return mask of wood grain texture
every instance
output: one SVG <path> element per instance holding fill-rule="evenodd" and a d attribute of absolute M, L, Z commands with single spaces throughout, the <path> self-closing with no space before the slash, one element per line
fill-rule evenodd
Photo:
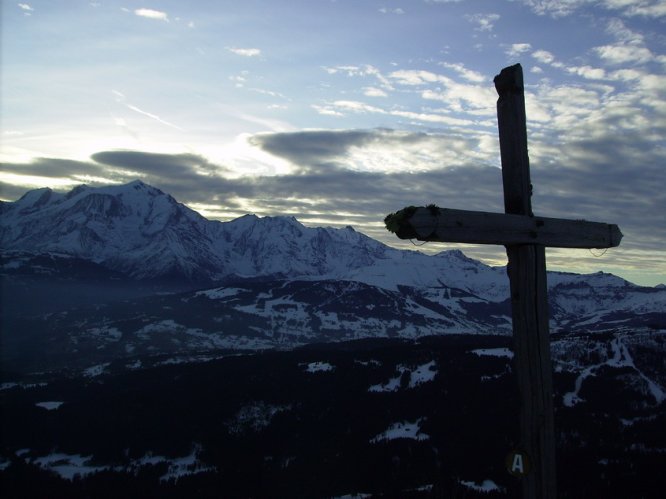
<path fill-rule="evenodd" d="M 407 221 L 413 231 L 405 231 L 404 237 L 398 232 L 399 237 L 412 239 L 416 233 L 416 239 L 434 242 L 459 242 L 463 243 L 509 245 L 520 244 L 537 244 L 550 247 L 573 248 L 606 248 L 618 246 L 623 236 L 617 225 L 579 220 L 571 220 L 541 217 L 439 208 L 435 214 L 433 209 L 418 207 Z"/>

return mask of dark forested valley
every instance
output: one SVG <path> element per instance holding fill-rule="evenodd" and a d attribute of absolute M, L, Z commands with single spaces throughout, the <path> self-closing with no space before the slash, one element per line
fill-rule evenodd
<path fill-rule="evenodd" d="M 510 337 L 452 335 L 424 338 L 418 341 L 375 339 L 242 355 L 236 353 L 203 362 L 180 363 L 174 358 L 137 359 L 128 371 L 125 363 L 108 365 L 103 372 L 88 371 L 86 376 L 44 376 L 2 385 L 2 450 L 0 481 L 4 497 L 518 497 L 520 482 L 505 470 L 505 456 L 513 449 L 518 437 L 518 396 L 511 368 Z M 554 345 L 559 497 L 660 497 L 666 487 L 663 468 L 666 445 L 666 411 L 639 374 L 641 366 L 654 363 L 655 350 L 629 346 L 635 368 L 600 358 L 588 339 L 562 337 Z M 568 349 L 568 359 L 574 346 L 587 361 L 578 371 L 559 368 L 558 349 Z M 651 339 L 663 349 L 662 334 Z M 613 337 L 597 339 L 611 344 Z"/>

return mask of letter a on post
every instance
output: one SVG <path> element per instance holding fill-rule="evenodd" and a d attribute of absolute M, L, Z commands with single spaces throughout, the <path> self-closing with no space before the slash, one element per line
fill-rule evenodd
<path fill-rule="evenodd" d="M 517 453 L 513 455 L 513 461 L 511 469 L 512 474 L 520 474 L 520 475 L 524 474 L 524 468 L 523 457 L 521 454 Z"/>
<path fill-rule="evenodd" d="M 530 469 L 530 461 L 528 457 L 526 452 L 522 451 L 514 450 L 507 456 L 506 461 L 506 467 L 508 472 L 512 475 L 518 477 L 524 477 L 529 473 Z"/>

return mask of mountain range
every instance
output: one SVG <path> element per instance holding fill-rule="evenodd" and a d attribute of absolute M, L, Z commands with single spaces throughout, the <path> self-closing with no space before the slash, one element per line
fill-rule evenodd
<path fill-rule="evenodd" d="M 415 338 L 450 333 L 511 334 L 508 281 L 504 267 L 490 267 L 454 250 L 433 255 L 391 248 L 351 228 L 308 228 L 292 217 L 262 217 L 248 215 L 226 222 L 208 220 L 160 190 L 136 180 L 130 184 L 95 188 L 82 185 L 65 194 L 46 189 L 31 190 L 17 201 L 0 203 L 0 245 L 2 249 L 3 359 L 14 370 L 100 362 L 140 354 L 181 354 L 231 348 L 288 348 L 302 344 L 373 337 Z M 640 287 L 608 273 L 583 274 L 548 272 L 551 328 L 553 332 L 658 330 L 666 328 L 666 288 Z M 46 342 L 51 348 L 33 348 Z"/>

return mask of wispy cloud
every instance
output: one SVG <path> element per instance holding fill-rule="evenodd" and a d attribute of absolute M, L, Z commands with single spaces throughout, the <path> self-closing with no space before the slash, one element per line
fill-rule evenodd
<path fill-rule="evenodd" d="M 150 113 L 130 104 L 125 104 L 127 108 L 138 113 L 150 118 L 158 122 L 178 130 L 184 131 L 182 128 L 176 125 L 161 118 L 157 115 Z"/>
<path fill-rule="evenodd" d="M 378 107 L 374 106 L 359 101 L 341 100 L 333 102 L 333 106 L 341 110 L 347 110 L 360 113 L 369 113 L 386 114 L 386 111 Z"/>
<path fill-rule="evenodd" d="M 401 15 L 405 14 L 405 11 L 401 8 L 388 8 L 384 7 L 379 9 L 379 12 L 383 14 L 390 14 Z"/>
<path fill-rule="evenodd" d="M 631 3 L 629 2 L 623 2 L 620 0 L 607 0 L 608 4 L 621 3 L 620 7 L 626 6 L 625 14 L 629 16 L 637 16 L 657 18 L 666 16 L 666 3 L 660 0 L 636 2 Z M 625 4 L 630 3 L 630 6 Z"/>
<path fill-rule="evenodd" d="M 415 86 L 423 85 L 429 83 L 435 83 L 440 82 L 444 83 L 449 80 L 445 77 L 429 71 L 423 70 L 398 70 L 390 73 L 389 77 L 394 80 L 397 84 Z"/>
<path fill-rule="evenodd" d="M 380 77 L 381 87 L 369 86 L 364 88 L 363 94 L 367 97 L 387 97 L 386 89 L 397 92 L 399 96 L 409 96 L 412 103 L 421 99 L 422 103 L 420 107 L 404 107 L 397 105 L 382 107 L 358 100 L 342 99 L 336 100 L 314 107 L 318 113 L 333 116 L 346 116 L 351 113 L 372 114 L 397 117 L 415 124 L 440 125 L 457 127 L 479 125 L 485 128 L 486 124 L 483 117 L 493 114 L 497 97 L 487 77 L 459 63 L 440 62 L 439 65 L 451 71 L 452 75 L 441 74 L 427 70 L 409 69 L 397 70 Z M 372 75 L 379 78 L 380 72 L 371 66 L 338 66 L 324 69 L 330 74 L 342 73 L 352 77 L 365 77 Z M 439 109 L 432 109 L 433 101 L 437 102 Z"/>
<path fill-rule="evenodd" d="M 329 75 L 339 74 L 343 74 L 349 77 L 367 77 L 376 79 L 381 87 L 387 90 L 392 90 L 393 88 L 390 79 L 383 75 L 383 73 L 376 67 L 372 65 L 367 64 L 363 65 L 350 65 L 328 66 L 322 67 Z"/>
<path fill-rule="evenodd" d="M 138 16 L 162 21 L 169 22 L 168 16 L 166 12 L 145 8 L 142 8 L 134 10 L 134 14 Z"/>
<path fill-rule="evenodd" d="M 231 47 L 227 47 L 227 50 L 237 55 L 248 57 L 256 57 L 261 55 L 261 50 L 257 48 L 243 48 Z"/>
<path fill-rule="evenodd" d="M 479 83 L 483 82 L 487 80 L 486 76 L 476 71 L 471 70 L 467 68 L 461 63 L 451 63 L 441 62 L 440 65 L 448 69 L 452 69 L 456 72 L 464 79 L 471 82 Z"/>
<path fill-rule="evenodd" d="M 658 18 L 666 16 L 666 3 L 662 0 L 521 0 L 523 4 L 528 5 L 537 15 L 547 15 L 557 18 L 568 16 L 583 8 L 590 6 L 599 6 L 627 17 L 635 17 Z"/>
<path fill-rule="evenodd" d="M 500 15 L 495 13 L 490 13 L 486 14 L 480 13 L 465 16 L 467 20 L 471 23 L 476 25 L 475 30 L 483 32 L 491 32 L 494 28 L 494 24 L 500 19 Z"/>
<path fill-rule="evenodd" d="M 124 105 L 127 108 L 137 113 L 150 118 L 158 122 L 178 130 L 182 131 L 184 130 L 180 127 L 163 119 L 156 115 L 143 110 L 127 102 L 126 101 L 126 96 L 121 92 L 112 88 L 111 92 L 114 96 L 116 103 Z M 121 118 L 114 118 L 114 122 L 118 125 L 122 127 L 126 127 L 126 122 Z"/>

